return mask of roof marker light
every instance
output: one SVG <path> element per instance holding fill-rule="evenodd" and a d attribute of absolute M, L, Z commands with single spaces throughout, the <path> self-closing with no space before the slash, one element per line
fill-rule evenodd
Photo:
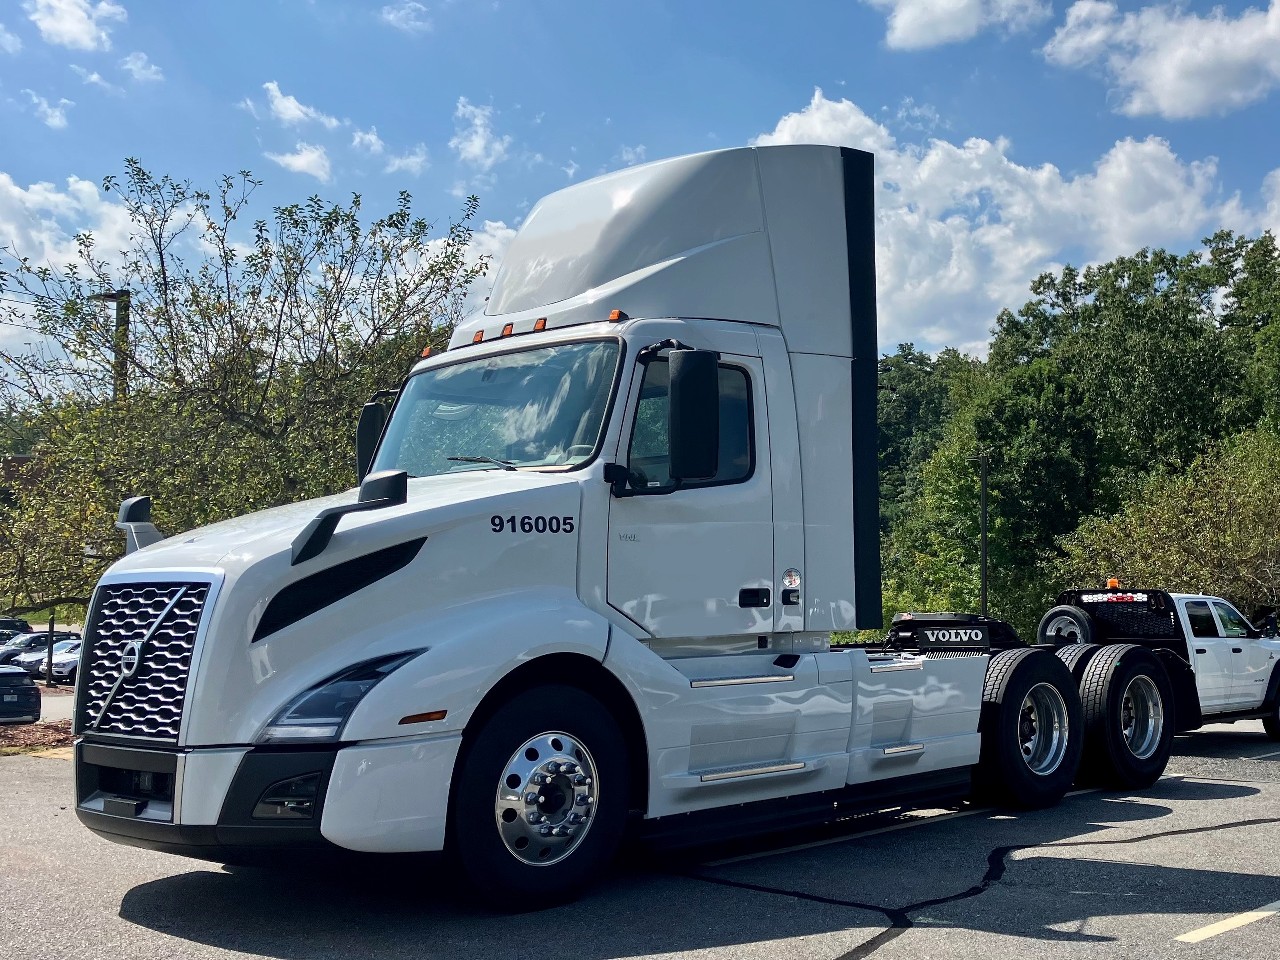
<path fill-rule="evenodd" d="M 534 332 L 545 330 L 547 325 L 547 318 L 543 317 L 536 320 L 533 328 Z"/>
<path fill-rule="evenodd" d="M 432 350 L 431 346 L 428 346 L 424 348 L 420 356 L 425 359 L 431 356 Z"/>
<path fill-rule="evenodd" d="M 614 309 L 609 313 L 608 320 L 611 322 L 619 322 L 628 320 L 630 318 L 622 310 Z"/>
<path fill-rule="evenodd" d="M 483 330 L 477 330 L 473 337 L 473 344 L 483 342 L 484 334 Z"/>
<path fill-rule="evenodd" d="M 1107 589 L 1117 589 L 1121 586 L 1119 578 L 1111 577 L 1106 582 Z"/>
<path fill-rule="evenodd" d="M 514 331 L 514 324 L 510 322 L 502 327 L 501 336 L 506 337 L 512 335 Z"/>

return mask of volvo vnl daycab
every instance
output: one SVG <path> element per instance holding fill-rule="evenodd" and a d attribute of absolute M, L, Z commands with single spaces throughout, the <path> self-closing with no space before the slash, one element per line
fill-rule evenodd
<path fill-rule="evenodd" d="M 107 572 L 93 595 L 77 693 L 76 813 L 91 830 L 112 840 L 214 860 L 325 847 L 384 853 L 446 850 L 492 903 L 525 906 L 578 892 L 612 856 L 627 828 L 675 842 L 793 825 L 855 811 L 969 795 L 972 785 L 1024 807 L 1055 803 L 1071 784 L 1081 752 L 1080 705 L 1069 671 L 1052 653 L 1012 641 L 1000 652 L 986 621 L 939 615 L 880 649 L 832 647 L 831 632 L 878 627 L 881 618 L 876 465 L 876 349 L 872 156 L 836 146 L 773 146 L 724 150 L 636 166 L 555 192 L 534 207 L 505 255 L 484 309 L 456 327 L 447 350 L 414 365 L 387 416 L 374 404 L 361 414 L 358 491 L 268 510 L 160 540 L 143 499 L 125 502 L 120 519 L 133 549 Z"/>

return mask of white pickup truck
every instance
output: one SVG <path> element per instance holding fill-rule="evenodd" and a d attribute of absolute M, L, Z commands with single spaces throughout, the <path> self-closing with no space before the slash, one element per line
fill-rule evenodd
<path fill-rule="evenodd" d="M 784 146 L 726 150 L 651 163 L 578 184 L 539 202 L 508 249 L 485 308 L 455 329 L 448 350 L 414 365 L 391 409 L 367 404 L 357 429 L 358 490 L 256 513 L 162 540 L 141 497 L 121 505 L 130 552 L 102 577 L 91 604 L 77 690 L 76 813 L 91 830 L 117 841 L 222 861 L 332 847 L 374 852 L 446 851 L 490 904 L 524 908 L 579 892 L 613 855 L 626 829 L 669 841 L 783 828 L 862 810 L 984 793 L 1021 807 L 1054 804 L 1073 783 L 1085 744 L 1077 680 L 1052 650 L 1032 648 L 978 617 L 898 624 L 884 649 L 832 648 L 831 632 L 880 626 L 876 418 L 877 374 L 872 156 L 837 147 Z M 1140 752 L 1141 769 L 1099 760 L 1119 783 L 1151 783 L 1167 761 L 1171 729 L 1152 697 L 1138 725 L 1104 703 L 1108 747 Z M 1128 653 L 1108 666 L 1095 656 L 1088 681 L 1159 692 L 1160 662 Z"/>
<path fill-rule="evenodd" d="M 1038 631 L 1039 642 L 1055 644 L 1078 678 L 1103 646 L 1131 645 L 1145 649 L 1162 660 L 1170 685 L 1171 699 L 1166 698 L 1173 715 L 1173 728 L 1182 732 L 1206 724 L 1261 718 L 1268 736 L 1280 741 L 1280 642 L 1273 622 L 1259 630 L 1227 600 L 1214 596 L 1172 593 L 1150 589 L 1125 589 L 1114 583 L 1103 590 L 1080 589 L 1064 592 L 1042 619 Z"/>

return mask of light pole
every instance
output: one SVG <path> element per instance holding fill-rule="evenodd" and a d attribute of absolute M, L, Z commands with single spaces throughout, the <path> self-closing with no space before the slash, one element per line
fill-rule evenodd
<path fill-rule="evenodd" d="M 131 291 L 122 288 L 113 292 L 107 292 L 90 295 L 89 299 L 93 301 L 110 302 L 115 303 L 115 325 L 113 338 L 112 385 L 112 397 L 114 402 L 124 399 L 128 392 L 129 316 L 130 311 Z"/>
<path fill-rule="evenodd" d="M 977 464 L 979 468 L 980 484 L 980 614 L 985 617 L 988 613 L 988 508 L 987 502 L 988 484 L 988 457 L 986 451 L 979 451 L 978 456 L 968 458 L 968 462 Z"/>

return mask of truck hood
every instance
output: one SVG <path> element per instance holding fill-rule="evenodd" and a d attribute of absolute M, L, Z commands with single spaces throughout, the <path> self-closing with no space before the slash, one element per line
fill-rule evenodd
<path fill-rule="evenodd" d="M 309 564 L 328 565 L 334 555 L 389 545 L 427 531 L 423 527 L 475 514 L 484 502 L 523 492 L 577 484 L 577 474 L 481 469 L 409 480 L 407 502 L 395 507 L 343 516 L 328 549 Z M 110 568 L 107 576 L 151 571 L 218 570 L 233 576 L 267 557 L 291 552 L 294 539 L 323 508 L 356 502 L 359 490 L 354 488 L 339 494 L 260 511 L 178 534 L 124 557 Z"/>

